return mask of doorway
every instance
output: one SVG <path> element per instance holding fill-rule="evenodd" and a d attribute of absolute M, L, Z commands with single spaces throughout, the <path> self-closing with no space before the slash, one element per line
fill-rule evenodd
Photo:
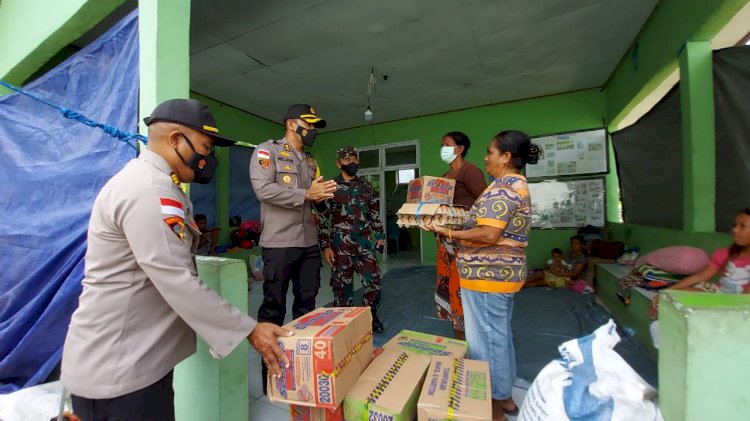
<path fill-rule="evenodd" d="M 421 264 L 421 236 L 418 228 L 400 228 L 396 223 L 396 213 L 405 201 L 409 181 L 419 176 L 419 140 L 402 142 L 358 148 L 360 164 L 360 174 L 371 183 L 379 193 L 380 205 L 380 215 L 386 234 L 386 248 L 383 258 L 389 263 L 389 267 Z"/>

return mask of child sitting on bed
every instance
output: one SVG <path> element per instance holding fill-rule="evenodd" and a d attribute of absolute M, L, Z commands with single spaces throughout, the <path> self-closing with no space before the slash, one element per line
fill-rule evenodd
<path fill-rule="evenodd" d="M 534 273 L 530 275 L 524 285 L 524 287 L 545 287 L 560 288 L 568 286 L 571 282 L 579 277 L 584 271 L 586 267 L 587 259 L 584 252 L 585 248 L 585 240 L 580 236 L 577 235 L 570 238 L 571 255 L 567 262 L 565 262 L 567 266 L 562 265 L 562 255 L 559 267 L 554 265 L 554 256 L 553 259 L 553 266 L 548 265 L 544 271 Z"/>
<path fill-rule="evenodd" d="M 733 243 L 730 247 L 717 249 L 711 257 L 709 265 L 699 272 L 688 277 L 666 289 L 670 289 L 705 292 L 732 293 L 750 293 L 750 208 L 742 210 L 736 217 L 731 233 L 733 238 Z M 648 311 L 650 316 L 655 320 L 658 315 L 659 294 L 652 299 L 652 304 Z M 651 329 L 654 346 L 658 349 L 658 333 L 657 326 L 655 321 Z M 716 283 L 710 282 L 716 275 L 720 275 Z"/>
<path fill-rule="evenodd" d="M 546 263 L 546 267 L 549 271 L 549 269 L 561 269 L 569 270 L 573 267 L 563 259 L 563 251 L 559 248 L 553 248 L 551 251 L 551 258 Z"/>

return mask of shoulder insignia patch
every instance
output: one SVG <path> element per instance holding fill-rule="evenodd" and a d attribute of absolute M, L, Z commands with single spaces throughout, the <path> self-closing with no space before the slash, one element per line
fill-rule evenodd
<path fill-rule="evenodd" d="M 258 157 L 259 163 L 263 169 L 266 169 L 270 167 L 270 151 L 267 149 L 258 149 Z"/>
<path fill-rule="evenodd" d="M 185 227 L 184 221 L 182 217 L 174 216 L 169 216 L 171 217 L 164 218 L 164 222 L 168 225 L 171 231 L 182 241 L 184 237 L 184 225 Z"/>

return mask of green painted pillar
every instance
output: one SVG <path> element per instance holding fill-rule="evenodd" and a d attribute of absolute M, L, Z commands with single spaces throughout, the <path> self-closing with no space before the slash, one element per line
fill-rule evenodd
<path fill-rule="evenodd" d="M 139 121 L 142 133 L 147 133 L 142 119 L 150 114 L 156 105 L 166 100 L 176 98 L 189 98 L 189 54 L 190 0 L 139 0 L 139 16 L 140 104 Z"/>
<path fill-rule="evenodd" d="M 683 210 L 684 230 L 695 232 L 715 232 L 715 129 L 712 60 L 712 49 L 710 40 L 698 42 L 687 42 L 680 54 L 680 87 L 683 145 L 684 203 Z"/>
<path fill-rule="evenodd" d="M 719 420 L 724 421 L 747 420 L 750 401 L 747 389 L 750 376 L 750 349 L 747 345 L 750 341 L 750 294 L 714 294 L 669 290 L 661 295 L 659 314 L 660 347 L 659 354 L 659 405 L 666 420 L 696 421 L 701 420 Z"/>
<path fill-rule="evenodd" d="M 609 222 L 622 222 L 621 216 L 621 212 L 619 204 L 620 198 L 620 189 L 616 158 L 611 136 L 608 134 L 608 157 L 609 173 L 605 176 L 606 194 L 606 220 Z"/>
<path fill-rule="evenodd" d="M 189 56 L 190 0 L 141 0 L 139 5 L 140 69 L 140 113 L 141 133 L 147 132 L 141 118 L 149 115 L 157 104 L 171 98 L 189 98 Z M 207 345 L 199 338 L 196 353 L 175 368 L 174 380 L 176 417 L 178 421 L 201 419 L 210 420 L 247 420 L 249 416 L 248 371 L 248 345 L 244 343 L 224 359 L 217 360 L 210 356 Z M 205 283 L 238 308 L 247 311 L 247 270 L 244 262 L 232 259 L 197 257 L 199 276 Z"/>
<path fill-rule="evenodd" d="M 249 344 L 245 340 L 231 353 L 223 359 L 214 359 L 209 352 L 208 345 L 199 337 L 196 353 L 178 365 L 174 373 L 175 407 L 177 421 L 206 420 L 216 420 L 247 421 L 249 417 L 249 391 L 248 380 L 249 360 L 248 356 Z M 247 267 L 242 260 L 203 256 L 196 256 L 198 274 L 205 284 L 213 289 L 233 305 L 246 313 L 248 309 L 247 298 Z"/>
<path fill-rule="evenodd" d="M 218 244 L 227 244 L 230 238 L 229 227 L 229 181 L 230 167 L 229 160 L 231 147 L 219 147 L 214 149 L 216 156 L 219 161 L 215 176 L 216 201 L 215 206 L 215 224 L 221 228 L 218 239 Z"/>

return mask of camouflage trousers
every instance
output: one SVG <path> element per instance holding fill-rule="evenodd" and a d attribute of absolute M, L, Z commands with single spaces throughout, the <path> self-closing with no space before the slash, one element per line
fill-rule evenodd
<path fill-rule="evenodd" d="M 354 255 L 350 255 L 338 254 L 334 248 L 335 258 L 335 263 L 332 268 L 330 283 L 334 294 L 334 305 L 338 307 L 349 307 L 354 306 L 354 292 L 353 281 L 355 273 L 361 275 L 363 290 L 362 305 L 372 307 L 373 310 L 377 310 L 380 302 L 381 294 L 381 275 L 375 255 L 373 251 L 362 249 L 360 254 Z"/>

